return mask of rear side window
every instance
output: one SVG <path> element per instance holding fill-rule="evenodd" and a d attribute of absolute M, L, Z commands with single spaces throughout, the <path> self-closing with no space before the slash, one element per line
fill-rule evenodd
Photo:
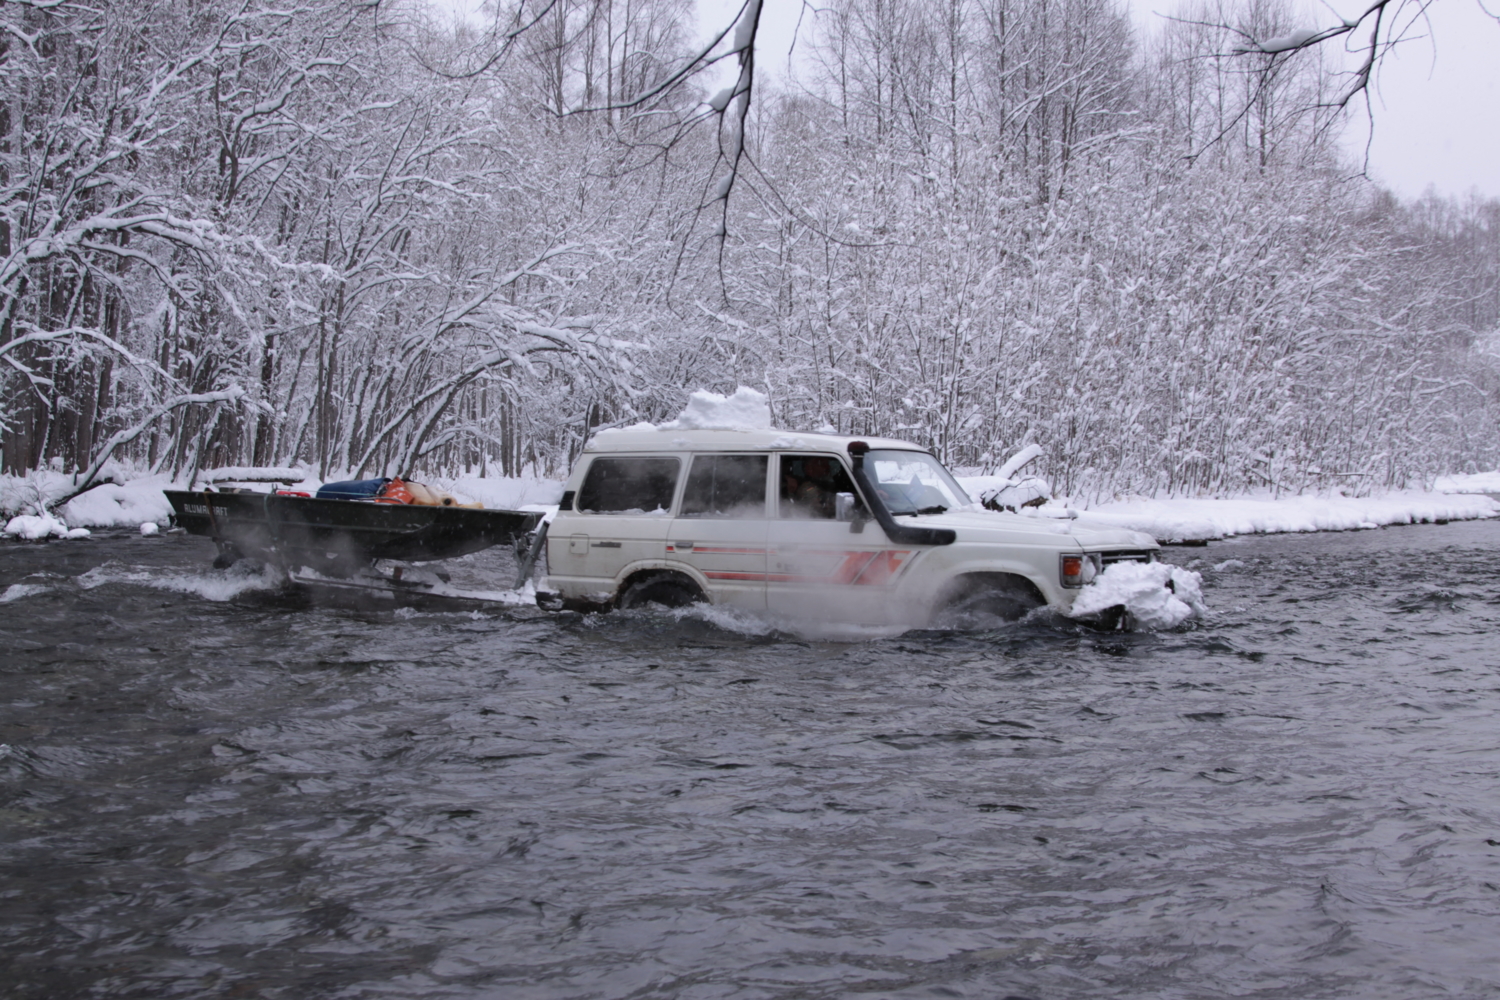
<path fill-rule="evenodd" d="M 621 457 L 617 458 L 596 458 L 589 468 L 577 497 L 576 506 L 579 511 L 592 513 L 665 514 L 670 508 L 681 464 L 677 458 L 663 457 Z"/>
<path fill-rule="evenodd" d="M 703 455 L 695 458 L 685 489 L 681 513 L 682 517 L 723 518 L 766 518 L 767 455 Z"/>

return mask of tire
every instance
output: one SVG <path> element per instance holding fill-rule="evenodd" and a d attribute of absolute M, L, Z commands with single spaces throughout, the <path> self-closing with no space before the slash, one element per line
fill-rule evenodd
<path fill-rule="evenodd" d="M 653 604 L 669 608 L 679 608 L 706 601 L 704 594 L 691 580 L 679 574 L 670 572 L 650 573 L 635 579 L 622 590 L 617 602 L 619 608 L 627 610 Z"/>
<path fill-rule="evenodd" d="M 1032 583 L 1021 578 L 1000 574 L 971 577 L 958 583 L 938 605 L 939 609 L 933 618 L 933 625 L 939 628 L 959 630 L 980 629 L 1017 621 L 1046 604 Z"/>

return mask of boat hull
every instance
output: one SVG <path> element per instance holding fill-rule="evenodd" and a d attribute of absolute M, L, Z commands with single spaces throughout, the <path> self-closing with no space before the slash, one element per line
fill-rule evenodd
<path fill-rule="evenodd" d="M 289 567 L 304 566 L 324 572 L 346 573 L 380 559 L 424 561 L 452 558 L 511 542 L 530 533 L 541 519 L 541 513 L 308 498 L 266 493 L 207 492 L 164 490 L 174 510 L 176 524 L 192 534 L 213 538 L 227 560 L 249 555 Z"/>

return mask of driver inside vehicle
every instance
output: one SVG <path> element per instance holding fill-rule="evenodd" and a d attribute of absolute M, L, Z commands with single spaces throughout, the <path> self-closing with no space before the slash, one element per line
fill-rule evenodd
<path fill-rule="evenodd" d="M 854 487 L 848 474 L 840 464 L 826 456 L 814 455 L 806 456 L 784 455 L 782 459 L 780 503 L 782 517 L 833 519 L 836 515 L 836 494 L 841 493 L 854 493 Z"/>

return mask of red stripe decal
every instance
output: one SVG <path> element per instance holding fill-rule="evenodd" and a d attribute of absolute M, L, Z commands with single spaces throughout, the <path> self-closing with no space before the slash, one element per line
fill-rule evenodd
<path fill-rule="evenodd" d="M 905 552 L 886 551 L 879 554 L 853 582 L 858 585 L 870 585 L 879 586 L 888 583 L 897 573 L 905 556 Z"/>
<path fill-rule="evenodd" d="M 704 571 L 704 577 L 714 580 L 759 581 L 782 583 L 800 583 L 869 586 L 882 586 L 890 583 L 904 566 L 909 550 L 883 550 L 885 551 L 837 552 L 828 551 L 807 554 L 844 557 L 833 575 L 818 576 L 784 573 L 768 573 L 721 571 Z"/>
<path fill-rule="evenodd" d="M 834 575 L 833 582 L 839 584 L 854 584 L 879 553 L 873 552 L 855 552 L 848 554 Z"/>

